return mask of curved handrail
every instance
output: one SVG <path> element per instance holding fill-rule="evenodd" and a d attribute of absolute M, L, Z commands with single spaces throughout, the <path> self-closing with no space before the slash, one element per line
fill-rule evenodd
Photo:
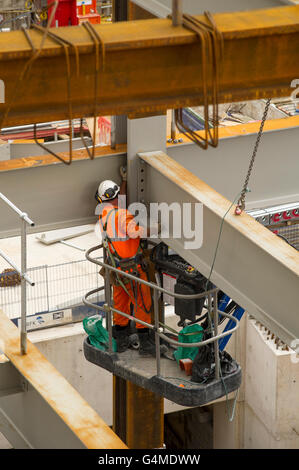
<path fill-rule="evenodd" d="M 226 336 L 231 334 L 237 330 L 239 326 L 239 320 L 230 314 L 221 311 L 217 308 L 218 314 L 219 314 L 228 318 L 234 321 L 236 325 L 235 327 L 229 330 L 218 335 L 198 343 L 181 343 L 177 341 L 172 339 L 165 335 L 158 329 L 157 334 L 163 339 L 172 344 L 176 346 L 180 346 L 188 348 L 195 347 L 200 347 L 220 339 Z M 110 309 L 114 312 L 124 316 L 129 319 L 139 323 L 153 330 L 156 330 L 155 326 L 143 321 L 112 307 Z M 83 302 L 87 305 L 100 311 L 103 308 L 87 300 L 87 297 L 102 290 L 104 290 L 104 286 L 100 286 L 102 287 L 93 290 L 87 293 L 83 298 Z"/>
<path fill-rule="evenodd" d="M 188 300 L 202 298 L 208 295 L 218 291 L 217 287 L 214 288 L 199 294 L 193 294 L 187 295 L 171 292 L 151 282 L 143 280 L 123 271 L 110 265 L 95 259 L 89 256 L 90 253 L 99 249 L 103 248 L 103 244 L 102 244 L 95 247 L 93 247 L 86 251 L 85 255 L 88 260 L 100 266 L 117 273 L 118 275 L 121 271 L 121 276 L 138 282 L 156 290 L 166 294 L 175 298 L 179 298 Z"/>
<path fill-rule="evenodd" d="M 217 292 L 218 288 L 211 289 L 203 293 L 187 295 L 171 292 L 151 282 L 143 280 L 135 276 L 125 272 L 118 268 L 116 268 L 101 261 L 95 259 L 90 256 L 91 253 L 99 249 L 103 248 L 103 243 L 87 250 L 85 254 L 86 258 L 91 262 L 119 274 L 121 270 L 121 276 L 126 277 L 134 281 L 148 286 L 149 287 L 175 298 L 190 299 L 194 299 L 206 297 L 206 296 Z M 139 323 L 153 330 L 163 339 L 169 343 L 174 345 L 188 348 L 195 347 L 201 347 L 212 342 L 217 341 L 225 336 L 230 335 L 238 329 L 239 325 L 239 320 L 226 312 L 222 312 L 217 307 L 217 313 L 228 318 L 235 322 L 235 327 L 227 331 L 198 343 L 181 343 L 170 338 L 163 333 L 160 328 L 156 328 L 156 326 L 143 321 L 123 312 L 120 311 L 110 306 L 111 311 L 119 314 L 129 319 Z M 101 307 L 87 300 L 91 295 L 104 290 L 104 286 L 94 289 L 86 294 L 83 298 L 83 303 L 98 310 L 102 310 Z"/>

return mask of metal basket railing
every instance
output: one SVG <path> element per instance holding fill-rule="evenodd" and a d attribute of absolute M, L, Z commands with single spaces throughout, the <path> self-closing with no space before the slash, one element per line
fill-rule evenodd
<path fill-rule="evenodd" d="M 161 376 L 160 339 L 176 346 L 186 348 L 201 347 L 210 343 L 214 342 L 215 366 L 215 379 L 220 379 L 220 361 L 218 341 L 222 338 L 235 332 L 239 328 L 239 323 L 238 319 L 229 314 L 218 309 L 218 301 L 217 294 L 219 290 L 217 287 L 208 290 L 202 293 L 189 295 L 174 293 L 163 288 L 152 282 L 143 280 L 118 268 L 112 266 L 90 256 L 93 252 L 103 248 L 104 254 L 103 260 L 106 260 L 106 251 L 102 244 L 86 250 L 85 257 L 91 262 L 105 268 L 104 286 L 89 291 L 83 298 L 83 303 L 100 311 L 105 311 L 106 321 L 106 327 L 109 334 L 109 352 L 112 353 L 112 317 L 111 313 L 117 313 L 154 331 L 155 335 L 156 357 L 157 376 Z M 167 336 L 164 329 L 165 325 L 161 326 L 159 318 L 159 299 L 158 292 L 166 294 L 174 298 L 189 300 L 193 299 L 208 298 L 208 311 L 211 317 L 213 314 L 213 326 L 211 330 L 212 337 L 200 342 L 194 343 L 181 343 Z M 147 286 L 153 289 L 154 324 L 148 323 L 116 309 L 112 306 L 111 297 L 110 271 L 114 272 L 121 276 L 133 281 Z M 218 315 L 225 316 L 234 322 L 235 326 L 231 329 L 222 333 L 218 333 Z M 88 300 L 89 297 L 105 289 L 105 305 L 100 307 Z"/>

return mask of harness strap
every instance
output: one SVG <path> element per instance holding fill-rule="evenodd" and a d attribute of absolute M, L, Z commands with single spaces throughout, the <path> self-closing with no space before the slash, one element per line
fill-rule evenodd
<path fill-rule="evenodd" d="M 130 261 L 138 256 L 141 252 L 140 246 L 138 247 L 137 254 L 132 258 L 122 258 L 119 254 L 116 249 L 113 245 L 113 241 L 127 241 L 131 238 L 127 235 L 126 237 L 118 238 L 117 237 L 112 240 L 109 236 L 107 232 L 107 227 L 109 218 L 113 212 L 118 212 L 119 208 L 114 208 L 107 214 L 105 223 L 104 225 L 102 220 L 103 216 L 101 214 L 99 218 L 100 220 L 102 225 L 104 238 L 111 245 L 114 256 L 119 260 L 124 261 Z M 103 240 L 103 244 L 104 242 L 105 240 Z"/>

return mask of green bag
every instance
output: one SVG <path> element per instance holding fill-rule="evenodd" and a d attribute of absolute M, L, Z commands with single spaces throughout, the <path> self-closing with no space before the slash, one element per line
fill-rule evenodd
<path fill-rule="evenodd" d="M 178 337 L 178 341 L 182 343 L 196 343 L 202 341 L 204 329 L 198 324 L 192 324 L 194 325 L 189 325 L 182 329 L 179 333 Z M 182 359 L 190 358 L 193 362 L 198 352 L 198 347 L 186 348 L 179 346 L 177 350 L 173 354 L 175 358 L 178 363 Z"/>
<path fill-rule="evenodd" d="M 99 349 L 103 351 L 108 350 L 109 346 L 109 334 L 107 330 L 103 327 L 102 323 L 102 319 L 98 314 L 93 316 L 84 318 L 83 321 L 83 326 L 85 331 L 89 337 L 90 344 Z M 115 339 L 112 338 L 112 346 L 113 352 L 117 352 L 117 347 Z"/>

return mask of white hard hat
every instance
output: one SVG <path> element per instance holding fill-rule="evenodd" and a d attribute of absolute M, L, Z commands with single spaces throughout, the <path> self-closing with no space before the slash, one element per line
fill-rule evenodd
<path fill-rule="evenodd" d="M 113 199 L 118 195 L 120 191 L 120 187 L 114 182 L 110 180 L 106 180 L 102 182 L 101 182 L 96 193 L 95 197 L 97 201 L 101 203 L 105 201 L 108 201 Z"/>

